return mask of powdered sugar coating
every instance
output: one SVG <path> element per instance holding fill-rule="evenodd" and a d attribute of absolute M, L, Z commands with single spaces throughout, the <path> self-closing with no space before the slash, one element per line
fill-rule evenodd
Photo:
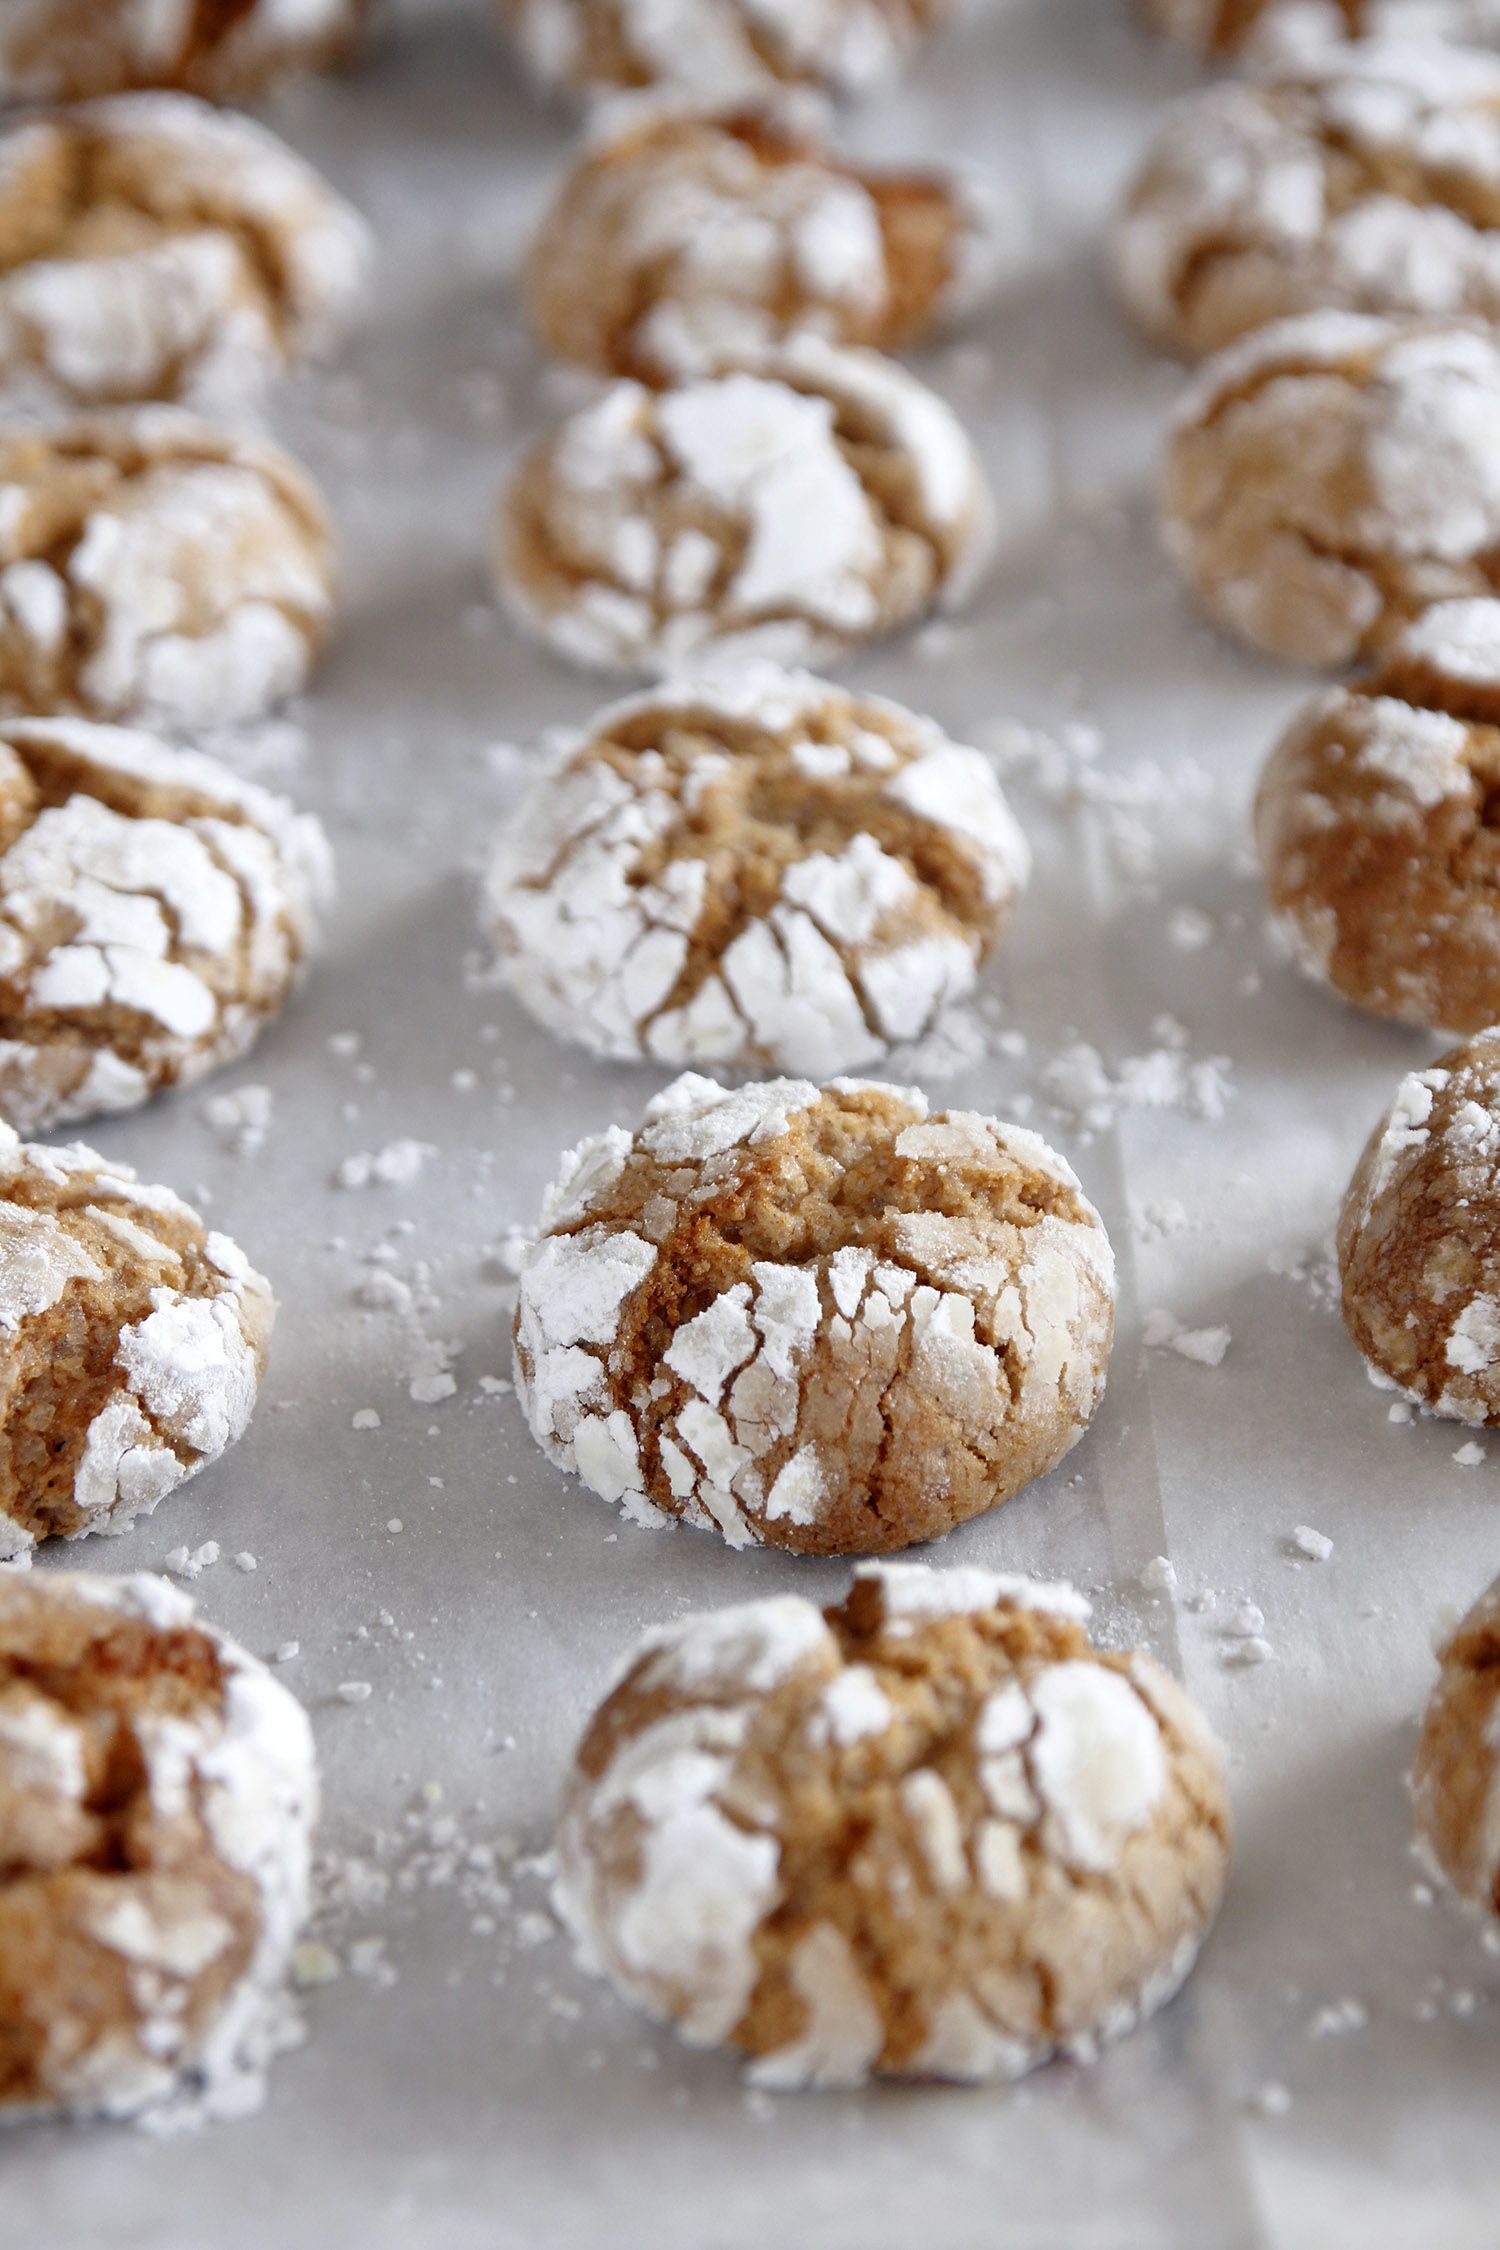
<path fill-rule="evenodd" d="M 206 14 L 198 0 L 7 0 L 0 30 L 0 97 L 8 101 L 71 101 L 131 88 L 176 87 L 219 102 L 242 99 L 279 77 L 333 60 L 350 42 L 366 0 L 243 0 L 228 10 Z"/>
<path fill-rule="evenodd" d="M 1500 0 L 1141 0 L 1146 16 L 1160 32 L 1199 53 L 1235 53 L 1272 63 L 1304 60 L 1333 48 L 1347 51 L 1348 42 L 1383 39 L 1448 42 L 1462 47 L 1500 47 Z"/>
<path fill-rule="evenodd" d="M 529 67 L 542 82 L 591 93 L 646 86 L 668 88 L 715 99 L 736 98 L 789 84 L 813 85 L 847 96 L 892 77 L 928 31 L 952 13 L 952 0 L 499 0 Z"/>
<path fill-rule="evenodd" d="M 592 668 L 669 675 L 695 663 L 759 657 L 778 662 L 817 663 L 965 597 L 988 560 L 993 541 L 992 501 L 975 451 L 948 406 L 913 377 L 872 353 L 841 350 L 805 335 L 750 367 L 653 392 L 624 381 L 569 420 L 525 460 L 503 498 L 494 559 L 497 586 L 517 621 L 571 660 Z"/>

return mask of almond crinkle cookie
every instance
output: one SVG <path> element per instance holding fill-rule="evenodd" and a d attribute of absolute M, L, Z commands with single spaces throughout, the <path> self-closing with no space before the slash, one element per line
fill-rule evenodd
<path fill-rule="evenodd" d="M 1500 1021 L 1500 600 L 1439 602 L 1403 633 L 1382 669 L 1368 680 L 1321 695 L 1295 722 L 1267 765 L 1256 802 L 1256 836 L 1276 926 L 1302 970 L 1372 1014 L 1454 1032 L 1475 1032 Z"/>
<path fill-rule="evenodd" d="M 1127 198 L 1115 237 L 1115 265 L 1124 300 L 1143 328 L 1163 345 L 1191 357 L 1212 353 L 1276 319 L 1328 308 L 1496 319 L 1500 314 L 1500 55 L 1391 41 L 1355 46 L 1258 80 L 1209 88 L 1171 112 Z"/>
<path fill-rule="evenodd" d="M 320 824 L 208 758 L 137 733 L 80 720 L 0 721 L 0 1113 L 23 1131 L 137 1106 L 166 1086 L 189 1083 L 245 1053 L 300 980 L 332 888 L 332 859 Z"/>
<path fill-rule="evenodd" d="M 1333 668 L 1382 651 L 1407 622 L 1437 601 L 1500 592 L 1500 341 L 1476 325 L 1330 311 L 1272 324 L 1210 361 L 1179 411 L 1168 445 L 1160 493 L 1167 550 L 1210 616 L 1240 640 L 1290 661 Z"/>
<path fill-rule="evenodd" d="M 956 169 L 895 170 L 866 167 L 832 153 L 800 108 L 785 102 L 705 110 L 650 98 L 613 108 L 561 186 L 538 232 L 528 267 L 528 295 L 536 327 L 554 352 L 606 373 L 654 383 L 672 381 L 766 349 L 799 332 L 816 332 L 837 343 L 897 351 L 973 305 L 1014 247 L 996 208 Z"/>
<path fill-rule="evenodd" d="M 120 1530 L 237 1441 L 248 1426 L 270 1342 L 275 1306 L 269 1286 L 229 1238 L 211 1230 L 175 1195 L 78 1143 L 64 1148 L 21 1143 L 9 1126 L 0 1126 L 0 1557 L 24 1556 L 38 1540 Z"/>
<path fill-rule="evenodd" d="M 18 124 L 0 136 L 0 404 L 10 411 L 162 400 L 232 410 L 252 402 L 279 370 L 336 344 L 363 285 L 370 245 L 362 221 L 299 156 L 252 120 L 223 113 L 185 96 L 142 94 L 93 103 Z"/>
<path fill-rule="evenodd" d="M 1337 1241 L 1345 1322 L 1377 1380 L 1436 1415 L 1476 1426 L 1500 1423 L 1500 1029 L 1490 1029 L 1449 1052 L 1434 1067 L 1409 1074 L 1361 1158 L 1342 1210 Z"/>
<path fill-rule="evenodd" d="M 224 102 L 244 99 L 284 76 L 337 61 L 352 41 L 367 0 L 5 0 L 0 12 L 0 101 L 70 101 L 135 88 L 172 88 Z"/>
<path fill-rule="evenodd" d="M 841 1608 L 784 1596 L 681 1620 L 647 1635 L 585 1734 L 564 1799 L 556 1901 L 586 1966 L 697 2047 L 728 2046 L 748 2057 L 750 2079 L 773 2090 L 862 2085 L 874 2075 L 978 2082 L 1014 2079 L 1057 2054 L 1085 2060 L 1171 1999 L 1189 1974 L 1225 1891 L 1231 1843 L 1223 1755 L 1195 1707 L 1151 1656 L 1097 1651 L 1084 1629 L 1089 1605 L 1070 1589 L 984 1571 L 865 1564 Z"/>
<path fill-rule="evenodd" d="M 1500 1914 L 1500 1584 L 1497 1580 L 1478 1601 L 1439 1650 L 1440 1674 L 1429 1703 L 1411 1777 L 1419 1850 L 1460 1901 L 1482 1915 L 1491 1930 Z"/>
<path fill-rule="evenodd" d="M 51 2113 L 129 2118 L 184 2093 L 207 2115 L 236 2116 L 255 2106 L 263 2064 L 285 2039 L 284 1971 L 308 1906 L 310 1845 L 318 1795 L 312 1733 L 303 1709 L 254 1657 L 196 1618 L 192 1600 L 160 1579 L 71 1572 L 0 1579 L 0 2121 Z"/>
<path fill-rule="evenodd" d="M 568 659 L 592 668 L 666 674 L 689 663 L 760 657 L 793 664 L 826 661 L 967 596 L 989 559 L 995 530 L 992 498 L 975 450 L 946 402 L 892 362 L 804 335 L 750 366 L 654 392 L 625 380 L 571 418 L 524 459 L 503 497 L 494 558 L 498 590 L 519 623 Z"/>
<path fill-rule="evenodd" d="M 102 719 L 148 718 L 183 727 L 231 724 L 256 718 L 301 688 L 328 630 L 332 606 L 333 543 L 328 518 L 314 486 L 285 453 L 267 442 L 229 433 L 169 406 L 149 406 L 33 427 L 0 427 L 0 712 L 49 715 L 70 710 Z"/>
<path fill-rule="evenodd" d="M 540 1022 L 608 1057 L 828 1073 L 860 1066 L 931 1030 L 947 1005 L 972 990 L 977 966 L 1003 927 L 1029 872 L 1029 852 L 986 759 L 894 704 L 848 694 L 813 678 L 754 668 L 719 681 L 668 686 L 604 712 L 559 755 L 495 850 L 488 890 L 488 915 L 511 986 Z"/>
<path fill-rule="evenodd" d="M 1500 0 L 1140 0 L 1145 15 L 1158 31 L 1202 55 L 1227 54 L 1298 59 L 1331 46 L 1380 38 L 1434 40 L 1466 45 L 1500 46 Z"/>
<path fill-rule="evenodd" d="M 1006 1500 L 1055 1465 L 1079 1439 L 1101 1401 L 1113 1329 L 1114 1262 L 1107 1234 L 1068 1166 L 1035 1134 L 972 1113 L 932 1114 L 920 1093 L 871 1083 L 777 1080 L 732 1091 L 689 1073 L 654 1100 L 634 1136 L 617 1127 L 566 1156 L 522 1276 L 516 1324 L 517 1385 L 533 1435 L 550 1457 L 640 1524 L 685 1520 L 740 1547 L 758 1543 L 806 1553 L 889 1552 L 939 1535 Z"/>

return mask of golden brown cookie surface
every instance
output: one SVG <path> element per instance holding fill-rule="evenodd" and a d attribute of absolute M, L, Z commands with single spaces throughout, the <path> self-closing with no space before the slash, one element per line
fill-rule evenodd
<path fill-rule="evenodd" d="M 365 0 L 209 0 L 45 0 L 7 0 L 0 25 L 0 101 L 73 101 L 133 89 L 166 88 L 225 102 L 246 99 L 282 77 L 331 64 L 349 48 L 365 9 Z"/>
<path fill-rule="evenodd" d="M 736 98 L 789 85 L 812 85 L 836 95 L 853 94 L 894 76 L 931 30 L 953 13 L 953 0 L 498 0 L 502 19 L 510 25 L 529 67 L 546 83 L 587 95 L 663 87 L 710 98 Z"/>
<path fill-rule="evenodd" d="M 1411 1781 L 1419 1842 L 1458 1897 L 1487 1918 L 1500 1917 L 1500 1751 L 1497 1747 L 1497 1721 L 1500 1717 L 1500 1584 L 1490 1587 L 1439 1649 L 1439 1677 L 1428 1705 Z"/>

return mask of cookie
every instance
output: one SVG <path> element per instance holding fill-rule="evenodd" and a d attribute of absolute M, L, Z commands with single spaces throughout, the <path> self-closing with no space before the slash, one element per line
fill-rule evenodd
<path fill-rule="evenodd" d="M 1440 1674 L 1428 1706 L 1411 1777 L 1419 1848 L 1456 1896 L 1487 1919 L 1500 1916 L 1500 1584 L 1498 1580 L 1478 1601 L 1439 1650 Z"/>
<path fill-rule="evenodd" d="M 587 96 L 649 88 L 669 89 L 717 99 L 735 99 L 788 85 L 814 86 L 839 97 L 857 94 L 894 77 L 932 30 L 955 12 L 955 0 L 497 0 L 528 67 L 542 83 Z"/>
<path fill-rule="evenodd" d="M 1435 1067 L 1409 1074 L 1363 1154 L 1343 1206 L 1337 1235 L 1344 1321 L 1377 1380 L 1436 1415 L 1476 1426 L 1500 1422 L 1500 1029 L 1492 1028 L 1448 1052 Z"/>
<path fill-rule="evenodd" d="M 1008 248 L 995 216 L 962 173 L 937 167 L 902 171 L 864 166 L 833 152 L 799 110 L 784 102 L 707 111 L 650 100 L 624 106 L 585 146 L 543 218 L 528 264 L 527 292 L 534 324 L 551 351 L 602 372 L 655 384 L 691 377 L 811 331 L 835 343 L 897 352 L 978 301 Z"/>
<path fill-rule="evenodd" d="M 1465 46 L 1500 46 L 1500 0 L 1140 0 L 1146 18 L 1159 32 L 1201 55 L 1237 55 L 1268 60 L 1303 59 L 1333 46 L 1376 39 L 1438 40 Z"/>
<path fill-rule="evenodd" d="M 122 1530 L 245 1434 L 267 1355 L 275 1308 L 269 1286 L 225 1235 L 211 1231 L 182 1200 L 78 1143 L 64 1148 L 22 1143 L 9 1125 L 0 1125 L 0 1558 L 18 1556 L 46 1538 Z"/>
<path fill-rule="evenodd" d="M 994 509 L 978 456 L 950 407 L 907 372 L 875 354 L 843 350 L 804 336 L 747 368 L 654 391 L 623 381 L 573 416 L 525 458 L 503 496 L 493 558 L 497 588 L 516 621 L 561 655 L 588 668 L 662 675 L 702 662 L 760 657 L 793 665 L 827 662 L 967 596 L 990 559 Z"/>
<path fill-rule="evenodd" d="M 1500 838 L 1491 821 L 1500 781 L 1500 600 L 1470 600 L 1437 604 L 1403 634 L 1382 670 L 1362 682 L 1324 694 L 1299 716 L 1267 765 L 1256 804 L 1257 843 L 1276 925 L 1303 971 L 1370 1013 L 1428 1027 L 1473 1033 L 1500 1020 Z"/>
<path fill-rule="evenodd" d="M 1500 317 L 1500 55 L 1373 41 L 1258 79 L 1210 88 L 1171 112 L 1129 193 L 1114 237 L 1115 266 L 1124 303 L 1153 340 L 1190 358 L 1212 353 L 1276 319 L 1329 308 L 1488 320 Z"/>
<path fill-rule="evenodd" d="M 265 2055 L 294 1938 L 308 1910 L 310 1840 L 318 1799 L 312 1732 L 301 1706 L 251 1655 L 196 1618 L 192 1600 L 160 1579 L 67 1573 L 0 1576 L 0 1833 L 7 1843 L 0 1883 L 0 2119 L 47 2112 L 128 2117 L 191 2087 L 208 2113 L 234 2114 L 237 2094 Z"/>
<path fill-rule="evenodd" d="M 758 1544 L 807 1553 L 884 1553 L 935 1537 L 1003 1502 L 1055 1466 L 1080 1438 L 1101 1401 L 1113 1327 L 1114 1262 L 1107 1234 L 1068 1166 L 1035 1134 L 971 1113 L 932 1114 L 920 1093 L 873 1083 L 776 1080 L 731 1090 L 689 1073 L 653 1101 L 635 1135 L 616 1127 L 566 1156 L 522 1274 L 516 1325 L 517 1386 L 532 1433 L 548 1455 L 639 1524 L 682 1519 L 741 1547 Z"/>
<path fill-rule="evenodd" d="M 0 136 L 0 406 L 11 412 L 170 401 L 209 410 L 242 411 L 287 366 L 325 353 L 339 340 L 363 285 L 371 245 L 361 220 L 301 158 L 258 124 L 183 96 L 142 94 L 100 101 L 15 125 Z"/>
<path fill-rule="evenodd" d="M 186 727 L 237 723 L 256 718 L 301 688 L 330 626 L 334 546 L 326 513 L 314 486 L 286 454 L 267 442 L 216 428 L 172 407 L 151 406 L 46 425 L 0 427 L 0 712 L 51 716 L 63 710 L 103 719 L 145 719 Z"/>
<path fill-rule="evenodd" d="M 367 0 L 216 0 L 206 7 L 201 0 L 6 0 L 0 27 L 0 101 L 73 101 L 135 88 L 176 88 L 222 103 L 243 100 L 285 77 L 339 60 L 354 37 Z"/>
<path fill-rule="evenodd" d="M 1196 1708 L 1148 1654 L 1098 1651 L 1084 1629 L 1089 1605 L 1070 1589 L 975 1569 L 864 1565 L 841 1608 L 784 1596 L 683 1619 L 647 1635 L 583 1737 L 564 1799 L 556 1899 L 585 1965 L 696 2047 L 730 2047 L 748 2058 L 751 2081 L 775 2090 L 861 2085 L 874 2076 L 1010 2081 L 1059 2054 L 1086 2061 L 1171 1998 L 1189 1974 L 1224 1892 L 1231 1850 L 1223 1755 Z"/>
<path fill-rule="evenodd" d="M 23 1131 L 137 1106 L 165 1087 L 188 1083 L 245 1053 L 300 980 L 331 891 L 331 856 L 320 824 L 211 759 L 138 733 L 80 720 L 0 720 L 0 1113 Z"/>
<path fill-rule="evenodd" d="M 1500 592 L 1500 342 L 1477 326 L 1333 311 L 1273 324 L 1210 361 L 1176 417 L 1166 455 L 1160 500 L 1167 551 L 1210 617 L 1240 640 L 1292 662 L 1333 668 L 1382 651 L 1406 622 L 1436 601 Z"/>

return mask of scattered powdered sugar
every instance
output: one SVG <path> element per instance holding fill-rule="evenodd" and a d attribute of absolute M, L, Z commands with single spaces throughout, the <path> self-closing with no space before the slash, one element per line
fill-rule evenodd
<path fill-rule="evenodd" d="M 1181 1357 L 1207 1367 L 1217 1367 L 1222 1364 L 1232 1341 L 1231 1332 L 1227 1327 L 1217 1326 L 1194 1330 L 1187 1329 L 1169 1312 L 1158 1309 L 1147 1314 L 1144 1330 L 1144 1340 L 1148 1348 L 1169 1350 Z"/>

